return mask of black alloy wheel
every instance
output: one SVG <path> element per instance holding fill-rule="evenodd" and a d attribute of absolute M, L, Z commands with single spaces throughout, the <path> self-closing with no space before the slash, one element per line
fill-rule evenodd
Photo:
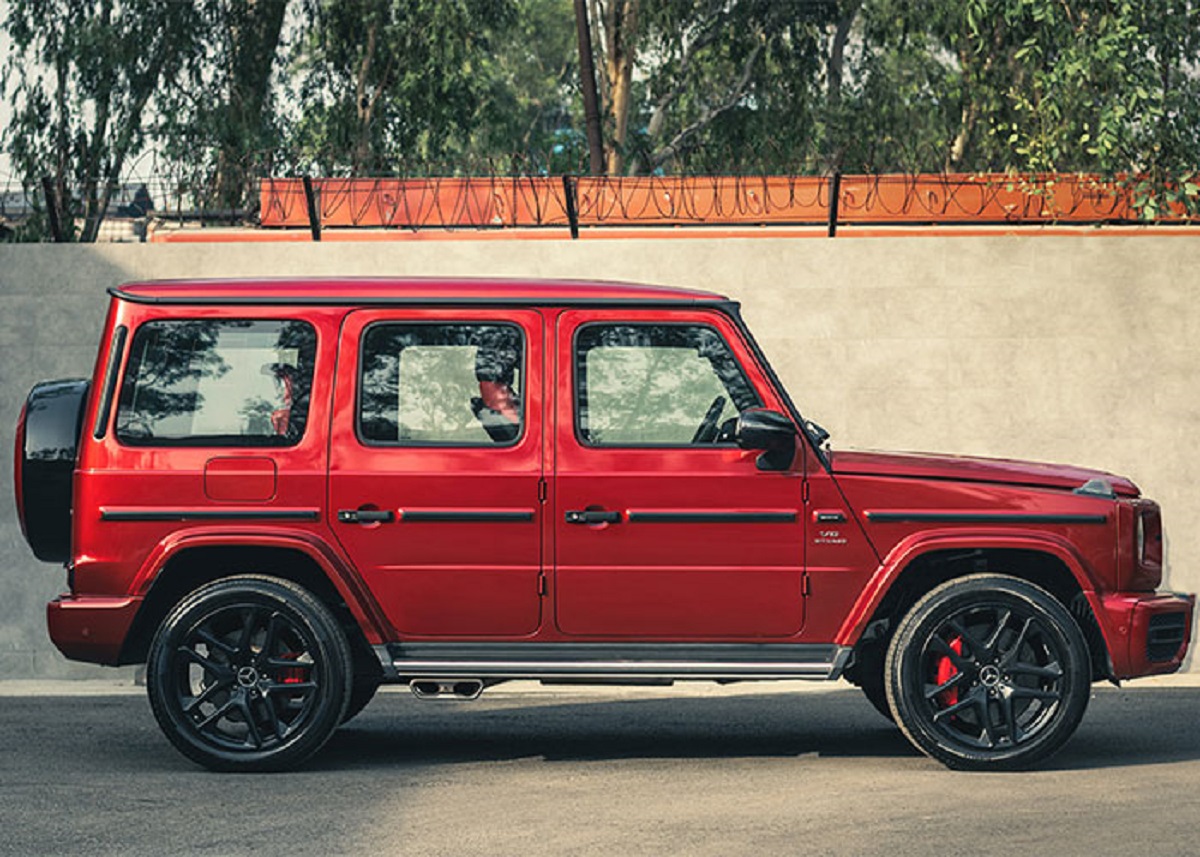
<path fill-rule="evenodd" d="M 900 624 L 888 652 L 886 676 L 888 702 L 906 736 L 922 751 L 952 768 L 967 770 L 1005 770 L 1026 768 L 1051 756 L 1073 734 L 1085 711 L 1090 691 L 1091 670 L 1088 648 L 1074 619 L 1052 595 L 1027 581 L 1000 575 L 977 575 L 948 582 L 930 592 L 915 605 Z"/>
<path fill-rule="evenodd" d="M 147 667 L 148 693 L 154 714 L 168 739 L 185 755 L 210 769 L 225 771 L 277 770 L 295 766 L 319 750 L 341 722 L 350 698 L 352 673 L 350 651 L 344 634 L 327 607 L 303 588 L 282 579 L 241 575 L 216 582 L 189 594 L 163 621 L 152 644 Z"/>

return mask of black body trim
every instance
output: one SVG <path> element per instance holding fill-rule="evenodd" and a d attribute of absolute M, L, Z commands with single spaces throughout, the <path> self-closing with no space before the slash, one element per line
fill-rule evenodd
<path fill-rule="evenodd" d="M 796 523 L 799 514 L 793 512 L 645 512 L 629 511 L 628 520 L 632 523 Z"/>
<path fill-rule="evenodd" d="M 447 510 L 443 511 L 411 510 L 400 509 L 400 522 L 440 523 L 479 522 L 529 522 L 534 520 L 534 511 L 489 511 Z"/>
<path fill-rule="evenodd" d="M 1049 524 L 1103 524 L 1108 522 L 1108 515 L 1081 514 L 984 513 L 938 513 L 916 512 L 866 512 L 866 519 L 876 523 L 916 522 L 921 523 L 1026 523 Z"/>
<path fill-rule="evenodd" d="M 321 511 L 314 509 L 178 509 L 147 510 L 101 509 L 100 516 L 102 521 L 112 521 L 129 522 L 209 520 L 227 521 L 248 520 L 313 521 L 319 520 Z"/>
<path fill-rule="evenodd" d="M 110 345 L 110 350 L 102 393 L 97 412 L 93 432 L 93 437 L 98 440 L 105 437 L 110 414 L 118 380 L 119 370 L 123 357 L 129 329 L 124 325 L 120 325 L 115 332 Z"/>

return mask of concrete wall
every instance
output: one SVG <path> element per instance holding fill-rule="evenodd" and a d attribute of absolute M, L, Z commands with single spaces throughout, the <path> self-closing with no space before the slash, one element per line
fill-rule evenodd
<path fill-rule="evenodd" d="M 53 651 L 44 631 L 43 604 L 63 586 L 62 570 L 33 560 L 20 535 L 12 509 L 10 459 L 13 425 L 27 389 L 39 379 L 90 374 L 106 299 L 104 287 L 139 278 L 271 275 L 440 275 L 579 276 L 709 288 L 733 295 L 804 413 L 832 431 L 834 445 L 923 450 L 1062 461 L 1127 473 L 1164 506 L 1171 588 L 1200 590 L 1200 461 L 1195 430 L 1200 411 L 1200 238 L 1099 235 L 1092 237 L 596 240 L 480 240 L 377 243 L 64 247 L 0 246 L 0 677 L 95 675 L 97 669 L 68 664 Z"/>

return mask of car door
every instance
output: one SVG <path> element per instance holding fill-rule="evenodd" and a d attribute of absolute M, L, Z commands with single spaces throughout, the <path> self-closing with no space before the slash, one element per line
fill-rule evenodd
<path fill-rule="evenodd" d="M 542 551 L 542 317 L 530 310 L 371 310 L 352 312 L 343 327 L 331 439 L 329 489 L 337 536 L 397 631 L 408 637 L 479 636 L 519 637 L 536 632 L 540 622 Z"/>
<path fill-rule="evenodd" d="M 758 453 L 740 450 L 732 441 L 732 426 L 739 411 L 755 406 L 783 409 L 732 320 L 720 312 L 677 310 L 665 322 L 661 311 L 625 309 L 580 309 L 561 312 L 556 327 L 554 492 L 553 496 L 555 616 L 559 630 L 570 636 L 726 640 L 789 638 L 800 632 L 804 619 L 802 472 L 798 469 L 769 472 L 756 467 Z"/>

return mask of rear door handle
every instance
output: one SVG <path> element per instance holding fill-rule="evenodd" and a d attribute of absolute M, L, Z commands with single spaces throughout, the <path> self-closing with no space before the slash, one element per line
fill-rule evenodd
<path fill-rule="evenodd" d="M 395 519 L 395 514 L 390 510 L 374 510 L 361 509 L 357 510 L 339 510 L 337 514 L 338 521 L 344 523 L 389 523 Z"/>
<path fill-rule="evenodd" d="M 618 523 L 621 521 L 621 513 L 617 511 L 589 510 L 568 510 L 565 515 L 566 523 L 577 524 Z"/>

